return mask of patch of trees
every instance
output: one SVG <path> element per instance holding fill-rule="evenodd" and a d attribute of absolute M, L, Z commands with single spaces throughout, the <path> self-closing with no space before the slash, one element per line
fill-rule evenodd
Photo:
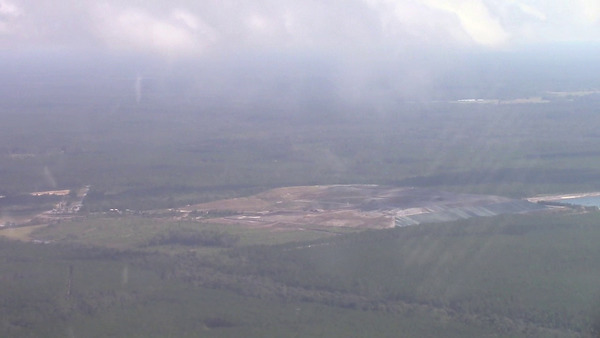
<path fill-rule="evenodd" d="M 148 246 L 163 245 L 173 245 L 196 246 L 230 247 L 234 246 L 239 240 L 239 236 L 223 232 L 211 230 L 199 230 L 180 228 L 177 229 L 170 229 L 156 235 L 148 241 Z"/>
<path fill-rule="evenodd" d="M 3 198 L 0 198 L 0 206 L 15 206 L 17 205 L 22 206 L 41 205 L 45 204 L 56 203 L 61 200 L 62 197 L 54 195 L 44 195 L 36 196 L 28 194 L 22 194 L 20 195 L 8 195 Z"/>

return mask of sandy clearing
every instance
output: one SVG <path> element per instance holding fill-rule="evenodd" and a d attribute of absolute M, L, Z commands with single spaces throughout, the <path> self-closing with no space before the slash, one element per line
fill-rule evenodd
<path fill-rule="evenodd" d="M 43 191 L 29 193 L 31 194 L 29 195 L 36 196 L 52 195 L 59 196 L 65 196 L 69 194 L 70 190 L 66 189 L 68 190 L 61 190 Z"/>
<path fill-rule="evenodd" d="M 470 194 L 460 194 L 432 189 L 408 187 L 398 187 L 356 184 L 358 185 L 331 185 L 301 186 L 277 188 L 248 197 L 209 202 L 186 207 L 180 211 L 184 212 L 200 211 L 208 214 L 212 211 L 232 211 L 236 215 L 220 216 L 216 212 L 214 218 L 195 219 L 204 222 L 211 223 L 244 225 L 253 228 L 294 228 L 306 226 L 313 227 L 345 227 L 361 229 L 380 229 L 394 227 L 396 217 L 409 217 L 424 214 L 442 214 L 465 208 L 480 208 L 484 209 L 488 206 L 513 203 L 517 200 L 499 196 Z M 463 212 L 463 217 L 470 217 L 471 213 Z"/>
<path fill-rule="evenodd" d="M 600 192 L 589 192 L 585 193 L 575 193 L 567 194 L 547 195 L 543 195 L 527 198 L 528 201 L 535 203 L 542 201 L 558 201 L 571 199 L 578 198 L 589 197 L 593 197 L 600 196 Z"/>

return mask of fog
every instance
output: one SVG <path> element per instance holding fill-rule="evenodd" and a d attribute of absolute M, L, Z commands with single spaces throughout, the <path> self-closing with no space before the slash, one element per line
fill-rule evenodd
<path fill-rule="evenodd" d="M 104 95 L 130 98 L 139 103 L 153 95 L 191 102 L 215 102 L 255 106 L 259 109 L 300 110 L 344 108 L 384 110 L 401 102 L 423 102 L 477 98 L 517 98 L 523 96 L 540 95 L 549 90 L 581 90 L 598 86 L 591 67 L 597 67 L 592 56 L 598 51 L 600 8 L 594 1 L 561 2 L 469 0 L 451 1 L 424 0 L 287 1 L 136 1 L 64 1 L 41 4 L 33 1 L 1 0 L 0 5 L 0 70 L 5 80 L 0 88 L 8 99 L 24 95 Z"/>
<path fill-rule="evenodd" d="M 297 53 L 268 50 L 254 50 L 241 54 L 225 53 L 172 60 L 139 52 L 115 53 L 104 51 L 21 51 L 2 55 L 0 73 L 4 80 L 0 87 L 4 106 L 23 103 L 33 103 L 37 97 L 44 102 L 59 102 L 66 105 L 85 99 L 117 103 L 156 104 L 194 104 L 200 107 L 217 107 L 277 114 L 326 112 L 332 110 L 352 111 L 357 114 L 372 114 L 390 111 L 403 104 L 428 104 L 432 102 L 468 99 L 499 99 L 506 100 L 533 97 L 542 97 L 553 91 L 575 91 L 597 89 L 600 85 L 597 77 L 598 65 L 595 58 L 600 48 L 596 45 L 554 44 L 523 48 L 509 52 L 496 50 L 478 51 L 454 51 L 441 54 L 432 49 L 421 49 L 404 56 L 399 51 L 388 55 L 382 50 L 368 54 L 338 54 L 320 51 L 302 51 Z"/>
<path fill-rule="evenodd" d="M 597 207 L 562 203 L 565 196 L 600 196 L 600 113 L 600 3 L 596 0 L 120 0 L 0 0 L 0 290 L 0 336 L 158 336 L 265 337 L 269 336 L 334 337 L 405 337 L 557 336 L 574 337 L 599 335 L 600 215 Z"/>

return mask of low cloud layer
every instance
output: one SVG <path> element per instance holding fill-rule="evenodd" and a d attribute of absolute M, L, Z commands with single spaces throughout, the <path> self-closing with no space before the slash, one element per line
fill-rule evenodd
<path fill-rule="evenodd" d="M 213 29 L 193 14 L 185 10 L 176 8 L 171 10 L 167 13 L 159 16 L 143 9 L 130 7 L 124 8 L 103 4 L 93 8 L 93 23 L 96 37 L 109 48 L 155 51 L 169 55 L 180 54 L 201 53 L 216 40 L 217 34 Z"/>
<path fill-rule="evenodd" d="M 6 80 L 16 79 L 9 88 L 17 97 L 28 90 L 59 96 L 62 87 L 67 98 L 74 89 L 96 96 L 100 87 L 125 95 L 136 104 L 143 104 L 154 96 L 176 98 L 180 102 L 223 103 L 242 110 L 289 112 L 352 111 L 387 112 L 401 102 L 427 102 L 467 98 L 510 98 L 540 95 L 539 90 L 565 90 L 564 84 L 573 83 L 584 89 L 597 88 L 595 47 L 587 46 L 588 42 L 600 42 L 600 3 L 596 0 L 275 0 L 242 1 L 238 0 L 104 0 L 64 0 L 55 2 L 28 0 L 0 0 L 0 57 L 6 60 L 0 72 Z"/>
<path fill-rule="evenodd" d="M 364 50 L 372 46 L 396 48 L 419 45 L 434 48 L 439 46 L 476 47 L 497 49 L 508 48 L 516 44 L 562 41 L 595 41 L 600 39 L 600 3 L 595 0 L 447 0 L 397 0 L 299 1 L 283 0 L 241 1 L 237 0 L 177 1 L 113 1 L 69 0 L 41 3 L 31 0 L 0 0 L 0 48 L 4 50 L 19 47 L 59 46 L 68 48 L 95 47 L 110 50 L 127 50 L 162 54 L 172 57 L 180 55 L 198 55 L 219 51 L 255 49 L 295 50 L 299 49 Z"/>

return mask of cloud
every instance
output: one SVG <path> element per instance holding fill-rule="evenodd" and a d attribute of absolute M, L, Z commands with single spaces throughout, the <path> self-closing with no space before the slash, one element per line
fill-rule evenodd
<path fill-rule="evenodd" d="M 466 45 L 472 44 L 489 47 L 496 47 L 501 46 L 509 41 L 510 35 L 503 26 L 500 19 L 496 14 L 491 12 L 486 3 L 480 0 L 363 0 L 369 7 L 376 11 L 381 20 L 384 32 L 407 40 L 416 39 L 422 43 L 428 44 L 447 45 L 451 44 Z"/>
<path fill-rule="evenodd" d="M 529 15 L 529 16 L 541 21 L 546 21 L 547 19 L 547 15 L 537 8 L 531 5 L 522 2 L 516 1 L 515 1 L 511 4 L 513 4 L 523 13 Z"/>
<path fill-rule="evenodd" d="M 451 41 L 455 43 L 463 43 L 470 38 L 460 29 L 458 22 L 455 18 L 439 10 L 433 9 L 422 1 L 390 0 L 364 0 L 367 5 L 374 10 L 376 15 L 379 19 L 381 30 L 386 39 L 392 39 L 397 43 L 401 43 L 406 42 L 411 43 L 416 42 L 422 44 L 437 44 Z"/>
<path fill-rule="evenodd" d="M 446 11 L 452 13 L 457 16 L 461 26 L 464 30 L 475 42 L 479 44 L 493 47 L 500 46 L 507 42 L 509 38 L 509 34 L 504 29 L 497 18 L 492 15 L 484 3 L 480 0 L 459 0 L 455 1 L 435 0 L 424 0 L 423 2 L 432 8 Z"/>
<path fill-rule="evenodd" d="M 0 17 L 4 18 L 9 17 L 17 17 L 21 15 L 21 10 L 19 7 L 12 3 L 5 0 L 1 1 L 0 2 Z"/>
<path fill-rule="evenodd" d="M 0 34 L 5 34 L 10 32 L 13 22 L 22 15 L 22 9 L 16 5 L 6 0 L 0 0 Z"/>
<path fill-rule="evenodd" d="M 600 23 L 600 2 L 597 0 L 580 0 L 580 5 L 581 3 L 583 17 L 586 23 L 595 25 Z"/>
<path fill-rule="evenodd" d="M 378 50 L 382 47 L 396 51 L 405 51 L 414 48 L 480 47 L 485 48 L 496 48 L 518 43 L 565 41 L 591 41 L 600 39 L 600 2 L 596 0 L 347 0 L 262 0 L 258 1 L 228 0 L 206 0 L 202 1 L 182 0 L 61 0 L 55 1 L 23 0 L 0 0 L 0 48 L 5 50 L 22 46 L 59 46 L 75 48 L 88 47 L 115 50 L 126 50 L 170 56 L 200 55 L 213 52 L 237 53 L 241 49 L 289 51 L 307 50 L 328 53 L 360 53 Z"/>
<path fill-rule="evenodd" d="M 184 24 L 188 29 L 193 30 L 197 30 L 201 27 L 199 20 L 194 15 L 187 11 L 182 9 L 176 9 L 172 11 L 171 16 L 174 20 L 178 21 Z"/>
<path fill-rule="evenodd" d="M 217 34 L 211 27 L 189 12 L 179 8 L 171 11 L 166 15 L 154 15 L 145 9 L 135 7 L 121 8 L 105 4 L 92 9 L 96 27 L 95 31 L 98 37 L 107 45 L 112 48 L 124 49 L 143 50 L 161 53 L 167 55 L 197 53 L 201 52 L 217 39 Z"/>

